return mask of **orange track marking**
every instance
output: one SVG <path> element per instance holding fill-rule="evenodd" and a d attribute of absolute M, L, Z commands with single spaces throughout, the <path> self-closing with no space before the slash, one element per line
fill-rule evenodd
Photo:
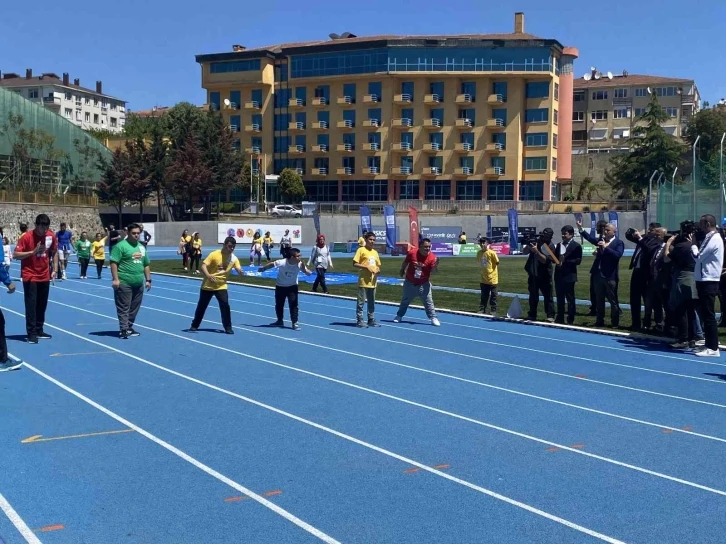
<path fill-rule="evenodd" d="M 64 525 L 60 524 L 55 524 L 57 525 L 51 525 L 43 527 L 37 530 L 37 531 L 42 532 L 50 532 L 65 529 Z"/>

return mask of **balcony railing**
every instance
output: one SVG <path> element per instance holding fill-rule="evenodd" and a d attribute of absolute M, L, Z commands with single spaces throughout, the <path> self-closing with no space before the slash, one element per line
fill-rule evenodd
<path fill-rule="evenodd" d="M 318 130 L 327 130 L 328 128 L 328 122 L 326 121 L 317 121 L 313 122 L 312 128 Z"/>
<path fill-rule="evenodd" d="M 351 104 L 352 102 L 352 97 L 350 96 L 341 96 L 343 97 L 338 97 L 336 100 L 337 104 L 346 105 Z"/>
<path fill-rule="evenodd" d="M 325 144 L 319 144 L 317 145 L 313 145 L 312 147 L 312 151 L 316 153 L 327 153 L 328 151 L 328 146 Z"/>
<path fill-rule="evenodd" d="M 505 124 L 503 119 L 499 118 L 493 118 L 487 120 L 487 127 L 492 128 L 504 128 Z"/>
<path fill-rule="evenodd" d="M 495 94 L 490 94 L 488 97 L 488 103 L 491 104 L 500 104 L 504 102 L 504 98 L 502 94 L 494 93 Z"/>
<path fill-rule="evenodd" d="M 392 170 L 392 174 L 395 175 L 410 175 L 412 170 L 411 167 L 405 166 L 407 167 L 393 167 Z"/>
<path fill-rule="evenodd" d="M 463 93 L 456 95 L 456 97 L 455 102 L 461 104 L 466 104 L 471 103 L 473 102 L 473 98 L 471 94 Z"/>
<path fill-rule="evenodd" d="M 235 124 L 231 124 L 230 123 L 229 128 L 232 132 L 238 132 L 239 130 L 239 126 Z"/>
<path fill-rule="evenodd" d="M 364 167 L 362 173 L 366 175 L 377 175 L 381 172 L 379 171 L 379 167 L 374 166 L 370 166 L 368 167 Z"/>
<path fill-rule="evenodd" d="M 469 143 L 463 143 L 459 142 L 461 143 L 456 143 L 455 146 L 454 150 L 457 152 L 469 152 L 473 150 L 473 144 Z"/>
<path fill-rule="evenodd" d="M 374 94 L 367 94 L 363 96 L 363 102 L 366 103 L 375 103 L 380 102 L 380 98 L 378 95 Z"/>
<path fill-rule="evenodd" d="M 313 106 L 319 106 L 317 107 L 327 106 L 328 104 L 328 99 L 325 97 L 314 97 L 312 103 Z"/>
<path fill-rule="evenodd" d="M 427 104 L 438 104 L 442 101 L 440 95 L 433 93 L 435 94 L 428 94 L 424 96 L 424 103 Z"/>
<path fill-rule="evenodd" d="M 349 167 L 339 167 L 341 168 L 337 168 L 337 174 L 340 175 L 349 176 L 353 174 L 353 169 Z"/>
<path fill-rule="evenodd" d="M 245 148 L 245 152 L 248 154 L 260 154 L 262 149 L 258 146 L 252 146 L 250 147 Z"/>
<path fill-rule="evenodd" d="M 392 147 L 393 151 L 406 152 L 411 151 L 412 145 L 410 142 L 401 142 L 397 143 L 393 143 Z"/>
<path fill-rule="evenodd" d="M 293 154 L 299 154 L 304 152 L 304 147 L 301 145 L 292 145 L 288 147 L 288 153 Z"/>
<path fill-rule="evenodd" d="M 304 106 L 304 102 L 302 99 L 296 98 L 290 98 L 288 102 L 288 107 L 293 108 L 299 108 Z"/>
<path fill-rule="evenodd" d="M 440 119 L 436 118 L 430 118 L 428 119 L 424 119 L 424 127 L 427 128 L 439 128 L 441 127 L 441 123 Z"/>
<path fill-rule="evenodd" d="M 423 150 L 429 152 L 436 152 L 441 151 L 442 146 L 440 143 L 436 142 L 428 142 L 430 143 L 425 143 L 423 147 Z"/>
<path fill-rule="evenodd" d="M 458 175 L 464 176 L 468 176 L 473 174 L 473 168 L 469 167 L 460 167 L 455 169 L 455 174 Z"/>
<path fill-rule="evenodd" d="M 406 93 L 400 93 L 395 95 L 394 96 L 394 102 L 397 104 L 410 104 L 412 100 L 412 96 L 410 94 Z"/>
<path fill-rule="evenodd" d="M 368 151 L 375 152 L 380 150 L 380 144 L 376 142 L 369 142 L 363 144 L 363 149 L 364 151 Z"/>
<path fill-rule="evenodd" d="M 305 129 L 305 124 L 302 122 L 290 122 L 288 125 L 288 130 L 295 131 L 301 131 Z"/>
<path fill-rule="evenodd" d="M 328 169 L 323 167 L 319 168 L 312 168 L 311 173 L 311 175 L 316 176 L 326 176 L 327 174 Z"/>
<path fill-rule="evenodd" d="M 245 130 L 246 132 L 257 133 L 261 132 L 261 125 L 257 124 L 246 125 Z"/>
<path fill-rule="evenodd" d="M 345 143 L 341 144 L 338 144 L 336 148 L 338 152 L 344 152 L 349 153 L 353 151 L 354 149 L 353 145 L 349 143 Z"/>
<path fill-rule="evenodd" d="M 488 143 L 486 147 L 486 151 L 493 152 L 499 152 L 504 151 L 505 147 L 502 143 L 494 142 L 490 142 L 492 143 Z"/>
<path fill-rule="evenodd" d="M 379 126 L 379 120 L 377 119 L 368 119 L 363 121 L 363 126 L 367 128 L 378 128 Z"/>
<path fill-rule="evenodd" d="M 342 120 L 337 122 L 337 128 L 346 129 L 350 129 L 354 128 L 355 124 L 352 120 Z"/>
<path fill-rule="evenodd" d="M 407 128 L 412 126 L 412 120 L 409 118 L 400 118 L 398 119 L 393 119 L 392 124 L 393 127 L 402 128 Z"/>
<path fill-rule="evenodd" d="M 459 118 L 461 119 L 456 119 L 456 127 L 461 128 L 471 128 L 472 126 L 472 120 L 467 118 Z"/>
<path fill-rule="evenodd" d="M 247 110 L 259 110 L 260 108 L 260 103 L 257 101 L 249 101 L 245 102 L 244 107 Z"/>
<path fill-rule="evenodd" d="M 427 167 L 423 169 L 423 175 L 427 175 L 432 176 L 441 175 L 441 168 L 439 167 Z"/>

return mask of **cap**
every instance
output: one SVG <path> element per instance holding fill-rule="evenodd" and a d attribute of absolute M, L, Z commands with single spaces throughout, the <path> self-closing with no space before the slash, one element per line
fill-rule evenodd
<path fill-rule="evenodd" d="M 541 235 L 548 235 L 553 236 L 554 234 L 554 233 L 553 229 L 549 228 L 544 228 L 540 234 Z"/>

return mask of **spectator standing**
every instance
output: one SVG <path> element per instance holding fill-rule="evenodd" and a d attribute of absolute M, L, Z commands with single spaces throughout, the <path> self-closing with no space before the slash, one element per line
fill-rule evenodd
<path fill-rule="evenodd" d="M 357 326 L 361 328 L 374 327 L 379 327 L 380 325 L 375 319 L 375 294 L 381 263 L 380 258 L 374 247 L 376 236 L 374 232 L 367 232 L 365 240 L 365 246 L 358 248 L 353 260 L 353 266 L 359 269 L 357 304 L 356 308 Z M 367 301 L 367 322 L 363 320 L 363 306 Z"/>
<path fill-rule="evenodd" d="M 561 230 L 562 241 L 556 245 L 555 251 L 558 261 L 554 270 L 554 279 L 557 302 L 557 310 L 555 322 L 565 324 L 565 305 L 567 308 L 567 325 L 573 325 L 576 313 L 575 286 L 577 279 L 577 267 L 582 263 L 582 246 L 574 240 L 574 228 L 570 225 L 566 225 Z"/>
<path fill-rule="evenodd" d="M 328 293 L 325 276 L 328 268 L 333 269 L 332 258 L 324 235 L 321 234 L 316 237 L 316 244 L 313 248 L 308 264 L 309 267 L 314 264 L 317 275 L 312 287 L 312 292 L 316 292 L 319 285 L 322 289 L 323 293 Z"/>
<path fill-rule="evenodd" d="M 724 262 L 724 242 L 716 227 L 716 218 L 712 215 L 708 214 L 700 217 L 699 228 L 706 235 L 700 247 L 696 245 L 695 236 L 691 235 L 692 253 L 696 259 L 694 271 L 694 276 L 699 304 L 698 306 L 705 337 L 705 348 L 695 351 L 695 355 L 703 357 L 720 357 L 718 333 L 718 327 L 715 316 L 715 300 L 719 292 L 719 284 Z"/>
<path fill-rule="evenodd" d="M 430 281 L 430 275 L 438 271 L 439 260 L 431 251 L 432 245 L 430 239 L 424 238 L 420 246 L 409 251 L 404 259 L 400 272 L 400 276 L 405 278 L 403 286 L 402 298 L 396 315 L 393 321 L 398 324 L 404 316 L 411 302 L 417 297 L 422 300 L 426 314 L 433 326 L 441 326 L 435 311 L 432 293 L 432 285 Z"/>
<path fill-rule="evenodd" d="M 630 285 L 630 308 L 632 320 L 631 327 L 633 331 L 640 331 L 642 327 L 641 314 L 641 304 L 646 303 L 649 282 L 651 278 L 649 265 L 655 252 L 660 246 L 660 240 L 655 231 L 662 226 L 658 223 L 650 223 L 647 233 L 643 234 L 634 229 L 628 229 L 625 235 L 626 239 L 637 245 L 630 261 L 629 269 L 632 270 Z M 650 323 L 650 315 L 646 314 L 646 318 Z"/>
<path fill-rule="evenodd" d="M 479 240 L 480 249 L 477 254 L 477 260 L 480 264 L 481 269 L 480 288 L 481 295 L 479 313 L 486 313 L 488 304 L 491 308 L 491 314 L 496 318 L 497 310 L 498 286 L 498 272 L 499 258 L 496 252 L 490 248 L 491 239 L 484 237 L 480 237 Z"/>
<path fill-rule="evenodd" d="M 553 322 L 555 317 L 555 311 L 552 293 L 553 289 L 552 278 L 552 267 L 555 248 L 552 244 L 552 238 L 555 232 L 550 228 L 545 228 L 538 236 L 536 241 L 532 241 L 524 247 L 523 253 L 528 256 L 525 266 L 528 276 L 529 306 L 528 319 L 533 321 L 537 320 L 537 312 L 540 292 L 543 296 L 547 321 Z"/>
<path fill-rule="evenodd" d="M 305 265 L 300 258 L 300 251 L 296 248 L 290 248 L 287 252 L 289 257 L 271 262 L 259 268 L 259 272 L 263 272 L 268 269 L 273 267 L 278 269 L 275 291 L 275 308 L 277 320 L 271 325 L 280 327 L 284 326 L 283 318 L 285 301 L 287 300 L 292 324 L 292 330 L 301 330 L 298 323 L 299 311 L 298 301 L 299 287 L 298 279 L 300 270 L 307 275 L 313 274 Z"/>
<path fill-rule="evenodd" d="M 21 369 L 22 363 L 10 359 L 8 353 L 5 329 L 5 319 L 1 309 L 0 310 L 0 372 L 16 370 Z M 16 287 L 5 268 L 0 268 L 0 280 L 7 288 L 7 292 L 12 295 L 15 291 Z"/>
<path fill-rule="evenodd" d="M 601 220 L 596 223 L 596 233 L 594 237 L 584 229 L 581 219 L 576 222 L 582 240 L 584 240 L 595 246 L 602 240 L 603 230 L 608 221 Z M 596 316 L 596 303 L 595 286 L 596 282 L 595 278 L 597 270 L 595 267 L 595 262 L 593 262 L 590 271 L 590 302 L 591 302 L 589 314 L 591 316 Z M 597 261 L 597 250 L 592 254 L 595 255 Z"/>
<path fill-rule="evenodd" d="M 616 228 L 613 224 L 608 223 L 604 226 L 602 239 L 597 244 L 596 257 L 594 265 L 596 271 L 595 276 L 596 309 L 597 315 L 595 326 L 604 326 L 605 302 L 609 302 L 611 309 L 611 327 L 618 328 L 621 314 L 618 298 L 619 272 L 619 263 L 624 251 L 624 243 L 619 239 L 615 237 Z"/>

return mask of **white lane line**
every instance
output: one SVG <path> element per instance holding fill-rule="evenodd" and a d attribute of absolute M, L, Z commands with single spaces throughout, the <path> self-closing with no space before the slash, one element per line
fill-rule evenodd
<path fill-rule="evenodd" d="M 0 508 L 25 540 L 28 544 L 41 544 L 41 542 L 25 522 L 0 492 Z"/>
<path fill-rule="evenodd" d="M 583 456 L 652 476 L 726 497 L 726 491 L 717 489 L 676 477 L 578 449 L 496 425 L 400 397 L 317 373 L 241 352 L 233 349 L 209 343 L 144 325 L 138 325 L 138 327 L 207 347 L 233 354 L 249 359 L 314 377 L 399 402 L 497 431 Z M 165 371 L 206 386 L 222 391 L 221 389 L 191 377 L 96 341 L 46 323 L 50 327 L 88 342 L 100 345 Z M 81 311 L 88 312 L 114 321 L 118 318 L 94 312 L 63 303 L 55 302 L 57 304 Z M 23 315 L 13 310 L 7 310 L 18 315 Z"/>
<path fill-rule="evenodd" d="M 172 370 L 142 358 L 112 347 L 105 346 L 130 358 L 197 384 L 233 397 L 312 427 L 392 458 L 483 494 L 593 537 L 612 544 L 624 544 L 624 542 L 529 505 L 441 471 L 399 454 L 274 407 L 244 396 Z M 25 363 L 28 368 L 87 403 L 158 444 L 214 477 L 256 500 L 324 541 L 332 543 L 338 542 L 279 507 L 194 459 L 183 452 L 81 394 L 29 364 Z M 52 328 L 95 344 L 104 345 L 99 342 L 85 338 L 50 324 L 45 324 Z"/>
<path fill-rule="evenodd" d="M 426 346 L 426 350 L 440 352 L 456 356 L 477 360 L 515 368 L 523 369 L 555 376 L 631 391 L 714 407 L 726 409 L 726 405 L 702 400 L 663 393 L 645 389 L 632 387 L 594 379 L 533 367 L 467 354 Z M 366 341 L 377 338 L 370 335 L 345 331 L 335 330 L 336 334 L 342 334 L 364 338 Z M 85 296 L 109 300 L 105 297 L 67 288 L 55 287 L 60 290 L 80 294 Z M 384 342 L 391 344 L 398 344 L 410 347 L 420 348 L 421 345 L 387 339 Z M 94 314 L 96 313 L 89 310 L 59 302 L 51 299 L 49 302 L 77 309 L 77 310 Z M 329 327 L 323 327 L 311 325 L 306 326 L 319 328 L 330 331 Z M 96 314 L 105 317 L 110 318 L 102 314 Z"/>
<path fill-rule="evenodd" d="M 133 429 L 141 435 L 155 443 L 214 478 L 254 500 L 324 542 L 331 544 L 338 544 L 337 540 L 321 531 L 265 498 L 208 466 L 179 449 L 89 398 L 42 371 L 25 361 L 23 366 L 30 370 L 127 427 Z"/>

